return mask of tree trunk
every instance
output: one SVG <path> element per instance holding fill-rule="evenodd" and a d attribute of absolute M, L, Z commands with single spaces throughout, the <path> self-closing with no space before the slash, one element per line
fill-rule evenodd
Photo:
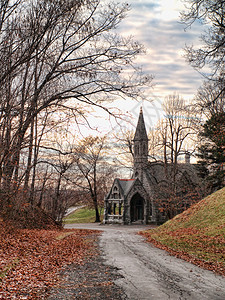
<path fill-rule="evenodd" d="M 33 119 L 31 124 L 30 131 L 30 135 L 29 144 L 28 153 L 27 168 L 25 173 L 24 188 L 25 191 L 28 190 L 29 181 L 31 168 L 31 164 L 33 151 L 33 141 L 34 125 L 34 121 Z"/>
<path fill-rule="evenodd" d="M 39 200 L 37 204 L 38 207 L 41 207 L 42 205 L 42 201 L 44 193 L 45 185 L 47 181 L 48 168 L 47 168 L 44 176 L 41 190 Z"/>
<path fill-rule="evenodd" d="M 100 218 L 100 214 L 99 213 L 97 201 L 96 197 L 95 196 L 93 200 L 95 211 L 96 216 L 95 219 L 96 224 L 97 222 L 101 222 Z"/>

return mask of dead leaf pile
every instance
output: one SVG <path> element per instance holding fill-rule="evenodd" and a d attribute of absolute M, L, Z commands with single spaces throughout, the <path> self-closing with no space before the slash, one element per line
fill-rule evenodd
<path fill-rule="evenodd" d="M 40 230 L 18 229 L 8 226 L 4 223 L 0 221 L 0 299 L 38 299 L 54 285 L 57 283 L 59 277 L 57 276 L 60 269 L 69 264 L 74 263 L 81 264 L 83 260 L 86 256 L 91 254 L 93 247 L 93 243 L 88 242 L 87 235 L 96 234 L 96 231 L 88 230 Z"/>

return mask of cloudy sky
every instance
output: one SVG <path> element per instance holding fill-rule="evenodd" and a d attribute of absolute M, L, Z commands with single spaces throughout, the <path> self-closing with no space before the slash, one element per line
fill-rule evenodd
<path fill-rule="evenodd" d="M 179 94 L 186 99 L 192 99 L 197 90 L 201 84 L 203 79 L 186 61 L 184 55 L 184 50 L 185 45 L 198 44 L 202 26 L 197 24 L 188 29 L 180 20 L 180 13 L 184 8 L 184 1 L 180 0 L 128 0 L 131 8 L 126 18 L 123 20 L 118 29 L 121 34 L 127 36 L 132 35 L 134 39 L 140 42 L 145 46 L 147 53 L 137 59 L 137 63 L 140 64 L 145 72 L 154 76 L 153 83 L 154 87 L 148 90 L 147 96 L 147 100 L 154 100 L 151 104 L 147 101 L 142 103 L 147 126 L 153 126 L 161 114 L 160 109 L 160 105 L 166 96 L 175 93 Z M 141 104 L 133 103 L 130 107 L 135 119 L 137 118 Z"/>
<path fill-rule="evenodd" d="M 131 10 L 128 14 L 127 18 L 121 24 L 119 29 L 122 35 L 132 35 L 137 40 L 144 44 L 147 50 L 147 54 L 138 59 L 138 63 L 142 64 L 144 71 L 151 74 L 155 77 L 154 82 L 155 86 L 153 92 L 156 96 L 163 97 L 174 92 L 177 92 L 187 98 L 191 98 L 201 83 L 202 79 L 198 73 L 185 61 L 183 48 L 185 47 L 185 44 L 189 45 L 198 43 L 201 27 L 196 25 L 192 28 L 185 31 L 185 25 L 181 24 L 179 16 L 179 12 L 184 9 L 183 3 L 179 0 L 128 0 L 131 6 Z"/>
<path fill-rule="evenodd" d="M 115 104 L 125 113 L 127 110 L 133 117 L 131 122 L 135 127 L 138 118 L 140 107 L 142 104 L 147 128 L 152 127 L 163 113 L 161 108 L 161 104 L 165 97 L 174 93 L 177 93 L 187 100 L 192 99 L 203 79 L 185 60 L 183 48 L 187 45 L 198 44 L 202 28 L 200 25 L 195 25 L 190 29 L 186 29 L 185 25 L 180 22 L 179 14 L 184 8 L 183 0 L 128 0 L 131 8 L 126 17 L 117 28 L 117 32 L 125 36 L 131 36 L 145 46 L 147 53 L 139 57 L 136 62 L 143 67 L 143 71 L 154 76 L 153 83 L 154 87 L 148 90 L 145 99 L 153 102 L 145 101 L 141 103 L 118 100 Z M 109 130 L 107 125 L 104 132 Z M 100 122 L 101 126 L 107 122 Z M 116 0 L 119 2 L 125 2 L 122 0 Z"/>

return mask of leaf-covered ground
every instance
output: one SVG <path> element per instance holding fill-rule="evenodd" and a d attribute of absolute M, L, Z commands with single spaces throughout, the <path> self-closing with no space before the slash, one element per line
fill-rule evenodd
<path fill-rule="evenodd" d="M 51 287 L 56 285 L 59 280 L 58 272 L 71 263 L 82 264 L 86 257 L 91 255 L 94 248 L 93 241 L 87 237 L 96 233 L 96 231 L 86 230 L 40 230 L 16 229 L 0 221 L 0 299 L 46 299 L 42 296 L 47 293 Z"/>
<path fill-rule="evenodd" d="M 225 188 L 224 188 L 209 196 L 168 222 L 157 228 L 140 233 L 146 237 L 148 241 L 176 256 L 200 266 L 216 272 L 222 275 L 225 275 Z"/>
<path fill-rule="evenodd" d="M 67 299 L 88 300 L 106 300 L 127 299 L 126 295 L 121 287 L 115 285 L 114 280 L 117 280 L 123 277 L 118 273 L 118 269 L 111 266 L 105 265 L 105 260 L 100 253 L 98 247 L 95 248 L 96 252 L 94 256 L 89 257 L 85 260 L 83 264 L 77 265 L 72 264 L 63 269 L 64 270 L 60 273 L 61 279 L 60 284 L 51 289 L 51 292 L 47 300 L 63 300 Z"/>

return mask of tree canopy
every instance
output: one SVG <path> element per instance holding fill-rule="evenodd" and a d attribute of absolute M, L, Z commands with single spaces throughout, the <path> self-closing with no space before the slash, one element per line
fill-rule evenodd
<path fill-rule="evenodd" d="M 60 118 L 60 112 L 76 122 L 80 117 L 86 119 L 90 107 L 99 107 L 111 113 L 106 103 L 120 96 L 133 97 L 138 95 L 141 87 L 151 83 L 151 76 L 146 76 L 133 62 L 134 58 L 139 54 L 144 52 L 144 47 L 130 37 L 126 38 L 118 35 L 115 30 L 129 10 L 129 4 L 105 3 L 99 0 L 58 0 L 54 1 L 48 0 L 43 1 L 39 0 L 7 0 L 1 1 L 0 12 L 0 65 L 1 69 L 0 80 L 0 139 L 1 143 L 0 154 L 0 177 L 1 189 L 5 195 L 1 201 L 0 206 L 8 207 L 12 205 L 10 193 L 14 195 L 21 189 L 26 190 L 30 196 L 29 203 L 33 203 L 33 196 L 36 183 L 37 170 L 36 165 L 41 162 L 39 158 L 46 143 L 45 137 L 52 127 L 62 125 Z"/>
<path fill-rule="evenodd" d="M 203 130 L 200 135 L 205 138 L 205 143 L 199 147 L 198 157 L 201 159 L 198 162 L 198 170 L 200 175 L 203 179 L 205 183 L 206 187 L 206 193 L 210 193 L 225 186 L 225 171 L 224 167 L 225 163 L 225 116 L 224 112 L 220 112 L 222 113 L 215 114 L 208 120 L 204 123 Z"/>
<path fill-rule="evenodd" d="M 187 55 L 188 60 L 192 66 L 198 69 L 202 69 L 204 66 L 208 67 L 207 72 L 210 76 L 208 77 L 223 78 L 224 76 L 224 57 L 225 35 L 225 22 L 224 18 L 225 8 L 225 1 L 211 0 L 213 1 L 201 0 L 185 0 L 186 7 L 186 11 L 181 14 L 182 19 L 189 27 L 195 22 L 199 22 L 205 25 L 205 33 L 201 35 L 200 39 L 201 41 L 201 45 L 196 47 L 192 46 L 188 46 L 186 49 Z"/>

